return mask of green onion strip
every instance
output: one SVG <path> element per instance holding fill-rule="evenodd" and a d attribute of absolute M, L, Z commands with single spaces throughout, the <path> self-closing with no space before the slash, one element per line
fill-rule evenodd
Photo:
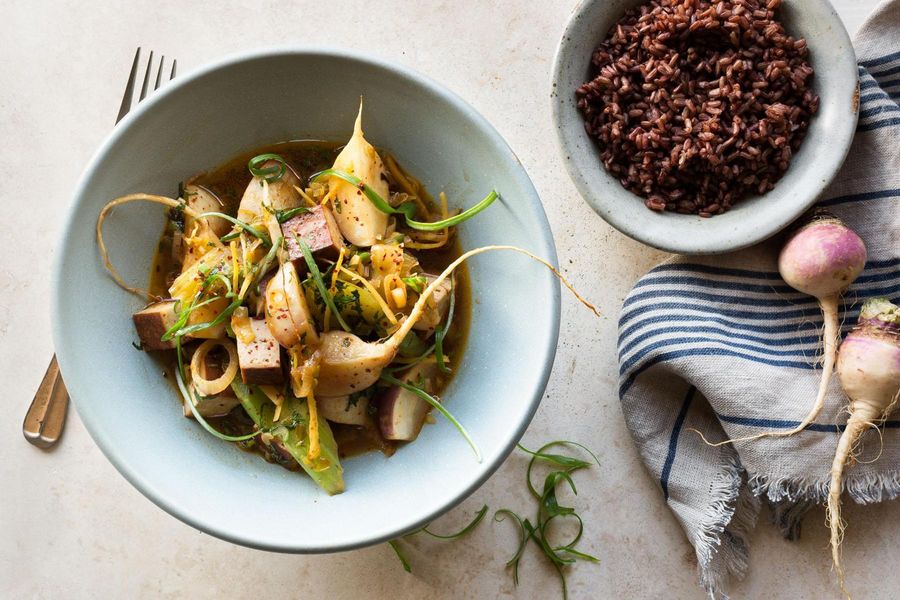
<path fill-rule="evenodd" d="M 285 160 L 280 155 L 272 153 L 265 153 L 251 158 L 248 163 L 248 169 L 252 175 L 264 180 L 269 183 L 279 180 L 285 174 L 287 167 Z M 271 161 L 276 161 L 278 165 L 261 166 L 265 163 Z"/>
<path fill-rule="evenodd" d="M 336 177 L 358 188 L 377 209 L 386 214 L 401 214 L 405 217 L 406 223 L 410 228 L 422 231 L 439 231 L 459 224 L 478 214 L 492 204 L 500 196 L 494 189 L 482 200 L 468 209 L 452 217 L 434 222 L 423 222 L 414 220 L 416 205 L 410 202 L 402 204 L 396 208 L 392 207 L 372 188 L 354 175 L 335 169 L 327 169 L 314 174 L 310 179 L 311 183 L 326 177 Z"/>
<path fill-rule="evenodd" d="M 398 386 L 411 392 L 426 402 L 443 415 L 447 420 L 451 422 L 471 447 L 476 456 L 477 461 L 480 463 L 482 459 L 481 453 L 477 446 L 467 431 L 463 426 L 435 397 L 418 387 L 414 385 L 404 382 L 388 373 L 383 372 L 380 378 L 381 380 L 393 385 Z"/>

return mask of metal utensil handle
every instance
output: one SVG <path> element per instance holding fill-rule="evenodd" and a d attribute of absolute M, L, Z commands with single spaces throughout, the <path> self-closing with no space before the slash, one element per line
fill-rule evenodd
<path fill-rule="evenodd" d="M 54 445 L 60 437 L 65 423 L 69 398 L 65 385 L 61 377 L 55 354 L 54 354 L 26 415 L 23 425 L 23 433 L 26 439 L 35 446 L 46 449 Z"/>
<path fill-rule="evenodd" d="M 60 437 L 65 423 L 69 398 L 67 390 L 61 377 L 55 353 L 26 415 L 23 425 L 23 434 L 28 441 L 36 446 L 46 449 L 54 445 Z M 135 54 L 116 121 L 117 124 L 131 109 L 141 51 L 139 46 Z M 153 64 L 153 51 L 148 60 L 140 96 L 138 102 L 146 97 Z M 160 56 L 157 75 L 153 91 L 157 90 L 161 85 L 165 56 Z M 177 61 L 173 59 L 169 81 L 176 76 Z"/>

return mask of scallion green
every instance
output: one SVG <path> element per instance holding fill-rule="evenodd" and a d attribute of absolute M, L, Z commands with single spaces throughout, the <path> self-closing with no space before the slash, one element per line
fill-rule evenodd
<path fill-rule="evenodd" d="M 345 331 L 350 332 L 351 330 L 335 306 L 334 301 L 329 291 L 325 285 L 323 278 L 314 259 L 310 248 L 304 240 L 297 236 L 294 237 L 300 248 L 314 283 L 326 306 L 335 317 L 340 325 Z"/>
<path fill-rule="evenodd" d="M 411 202 L 406 202 L 395 208 L 383 199 L 377 192 L 354 175 L 335 169 L 327 169 L 314 174 L 310 179 L 311 183 L 326 177 L 336 177 L 358 188 L 377 209 L 386 214 L 402 214 L 405 218 L 406 223 L 410 228 L 422 231 L 439 231 L 459 224 L 478 214 L 495 201 L 500 196 L 494 189 L 482 200 L 468 209 L 452 217 L 434 222 L 423 222 L 412 219 L 416 211 L 416 205 Z"/>
<path fill-rule="evenodd" d="M 272 153 L 266 153 L 255 156 L 248 161 L 248 169 L 254 177 L 257 177 L 271 183 L 278 180 L 283 176 L 287 169 L 286 161 L 280 155 Z M 276 161 L 277 165 L 262 166 L 268 161 Z"/>

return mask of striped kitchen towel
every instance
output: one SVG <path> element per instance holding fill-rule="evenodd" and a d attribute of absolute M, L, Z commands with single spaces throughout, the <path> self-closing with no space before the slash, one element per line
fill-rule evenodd
<path fill-rule="evenodd" d="M 830 467 L 841 425 L 847 419 L 842 409 L 846 401 L 835 377 L 825 409 L 807 430 L 793 437 L 767 438 L 717 447 L 707 446 L 693 429 L 713 440 L 737 438 L 769 430 L 784 430 L 796 426 L 813 404 L 821 371 L 818 363 L 822 318 L 814 299 L 791 290 L 778 275 L 776 261 L 782 238 L 725 256 L 679 258 L 655 268 L 639 280 L 623 304 L 619 325 L 620 396 L 625 419 L 643 460 L 697 553 L 701 583 L 712 598 L 724 596 L 729 576 L 743 577 L 748 565 L 748 532 L 755 524 L 762 501 L 771 504 L 775 522 L 787 537 L 796 537 L 803 514 L 826 497 Z M 854 40 L 859 61 L 861 111 L 856 137 L 847 160 L 821 202 L 863 237 L 870 253 L 866 269 L 846 294 L 843 307 L 844 333 L 855 323 L 863 299 L 880 296 L 900 300 L 900 0 L 882 3 Z M 860 461 L 846 472 L 846 488 L 853 500 L 864 504 L 900 496 L 900 420 L 887 422 L 882 456 L 876 463 L 863 464 L 880 450 L 875 432 L 866 435 Z"/>

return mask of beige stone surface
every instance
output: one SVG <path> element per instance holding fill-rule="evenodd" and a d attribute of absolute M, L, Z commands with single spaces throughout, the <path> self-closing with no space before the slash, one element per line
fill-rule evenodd
<path fill-rule="evenodd" d="M 531 446 L 557 437 L 582 441 L 598 451 L 603 468 L 580 475 L 578 503 L 585 518 L 585 549 L 601 557 L 599 565 L 580 564 L 568 574 L 571 598 L 699 598 L 693 554 L 655 484 L 642 467 L 624 425 L 616 394 L 615 331 L 619 305 L 635 279 L 663 256 L 621 236 L 587 208 L 564 173 L 553 139 L 548 99 L 549 70 L 557 39 L 575 1 L 355 1 L 237 2 L 146 0 L 128 2 L 0 0 L 0 220 L 4 227 L 0 269 L 0 408 L 0 597 L 7 598 L 523 598 L 559 598 L 556 576 L 532 548 L 525 556 L 518 590 L 503 566 L 515 543 L 509 524 L 485 522 L 471 537 L 451 544 L 420 538 L 410 543 L 415 576 L 404 573 L 387 545 L 328 557 L 278 555 L 237 547 L 200 533 L 159 510 L 130 486 L 98 451 L 73 410 L 60 447 L 42 453 L 24 442 L 19 425 L 52 351 L 49 317 L 50 271 L 64 210 L 81 169 L 113 124 L 135 45 L 178 57 L 181 73 L 231 52 L 267 45 L 326 43 L 364 50 L 425 72 L 464 97 L 490 120 L 518 153 L 544 199 L 565 273 L 606 315 L 599 321 L 565 295 L 559 355 L 544 401 L 524 440 Z M 828 558 L 823 512 L 810 515 L 800 543 L 783 542 L 764 521 L 753 536 L 751 576 L 732 590 L 737 598 L 838 598 Z M 888 598 L 900 588 L 897 560 L 900 513 L 896 504 L 849 509 L 845 560 L 850 584 L 859 597 Z M 514 454 L 478 492 L 436 526 L 448 531 L 483 504 L 525 510 L 524 457 Z M 875 4 L 875 0 L 835 0 L 835 4 L 852 32 Z M 128 404 L 110 389 L 108 402 Z"/>

